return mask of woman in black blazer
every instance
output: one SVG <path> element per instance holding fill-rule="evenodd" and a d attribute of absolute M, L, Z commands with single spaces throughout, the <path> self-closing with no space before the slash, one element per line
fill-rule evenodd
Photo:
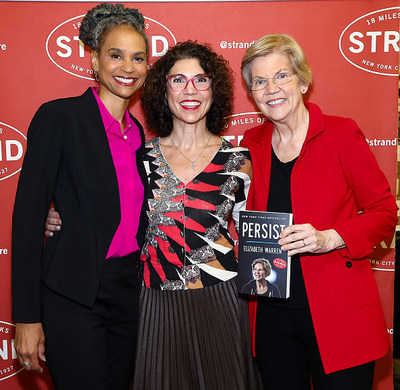
<path fill-rule="evenodd" d="M 124 9 L 124 5 L 115 5 L 105 3 L 91 9 L 83 20 L 80 30 L 80 39 L 92 49 L 92 65 L 100 88 L 90 88 L 81 96 L 48 102 L 41 106 L 35 115 L 28 130 L 28 146 L 18 185 L 13 216 L 12 278 L 13 320 L 17 323 L 15 346 L 20 363 L 28 370 L 43 372 L 38 360 L 46 361 L 56 389 L 128 389 L 132 379 L 136 337 L 138 299 L 137 264 L 137 252 L 142 243 L 145 226 L 145 218 L 142 209 L 146 179 L 142 160 L 144 137 L 142 126 L 127 110 L 130 97 L 142 86 L 146 75 L 148 40 L 144 32 L 144 17 L 135 9 Z M 63 218 L 63 229 L 43 244 L 45 217 L 52 202 Z"/>

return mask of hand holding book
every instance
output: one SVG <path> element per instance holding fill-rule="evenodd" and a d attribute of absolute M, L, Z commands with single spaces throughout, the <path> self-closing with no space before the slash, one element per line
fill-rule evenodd
<path fill-rule="evenodd" d="M 346 246 L 341 236 L 333 229 L 331 229 L 320 231 L 316 229 L 310 224 L 296 224 L 289 226 L 282 231 L 278 243 L 281 247 L 282 251 L 288 251 L 288 255 L 292 256 L 296 254 L 307 253 L 319 253 L 319 254 L 328 252 L 346 247 Z"/>

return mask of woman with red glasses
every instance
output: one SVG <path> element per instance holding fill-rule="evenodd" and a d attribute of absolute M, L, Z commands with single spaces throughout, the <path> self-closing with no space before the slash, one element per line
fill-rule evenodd
<path fill-rule="evenodd" d="M 145 150 L 145 164 L 148 175 L 150 192 L 147 202 L 149 223 L 141 258 L 142 262 L 141 273 L 145 285 L 142 291 L 135 384 L 136 389 L 260 389 L 260 382 L 251 353 L 247 329 L 246 302 L 239 299 L 236 290 L 237 261 L 233 252 L 234 243 L 228 232 L 227 218 L 232 214 L 236 220 L 240 209 L 245 208 L 252 170 L 247 149 L 233 146 L 221 137 L 224 121 L 232 110 L 232 73 L 225 60 L 207 46 L 186 41 L 174 47 L 154 65 L 147 77 L 142 102 L 147 124 L 159 137 L 147 142 Z"/>

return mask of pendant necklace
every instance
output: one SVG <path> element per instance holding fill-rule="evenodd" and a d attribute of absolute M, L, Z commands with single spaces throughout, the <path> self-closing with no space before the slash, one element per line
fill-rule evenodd
<path fill-rule="evenodd" d="M 181 152 L 174 142 L 171 136 L 171 134 L 169 137 L 173 145 L 180 154 L 187 160 L 192 163 L 192 170 L 195 171 L 196 167 L 195 163 L 200 157 L 203 153 L 208 145 L 211 137 L 211 132 L 208 139 L 208 140 L 206 144 L 199 155 L 193 160 L 189 159 L 183 152 Z"/>

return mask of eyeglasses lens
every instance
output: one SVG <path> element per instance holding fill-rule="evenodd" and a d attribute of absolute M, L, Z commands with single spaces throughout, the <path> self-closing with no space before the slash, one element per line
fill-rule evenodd
<path fill-rule="evenodd" d="M 282 73 L 270 78 L 262 78 L 254 80 L 251 83 L 251 90 L 256 91 L 265 89 L 268 86 L 269 82 L 268 80 L 272 80 L 273 83 L 277 85 L 282 85 L 287 83 L 291 81 L 293 75 L 289 73 Z"/>
<path fill-rule="evenodd" d="M 172 90 L 179 92 L 185 90 L 190 81 L 192 82 L 196 90 L 200 91 L 204 91 L 209 89 L 211 85 L 212 80 L 210 76 L 204 75 L 199 75 L 189 79 L 181 75 L 173 76 L 168 76 L 169 83 Z"/>

